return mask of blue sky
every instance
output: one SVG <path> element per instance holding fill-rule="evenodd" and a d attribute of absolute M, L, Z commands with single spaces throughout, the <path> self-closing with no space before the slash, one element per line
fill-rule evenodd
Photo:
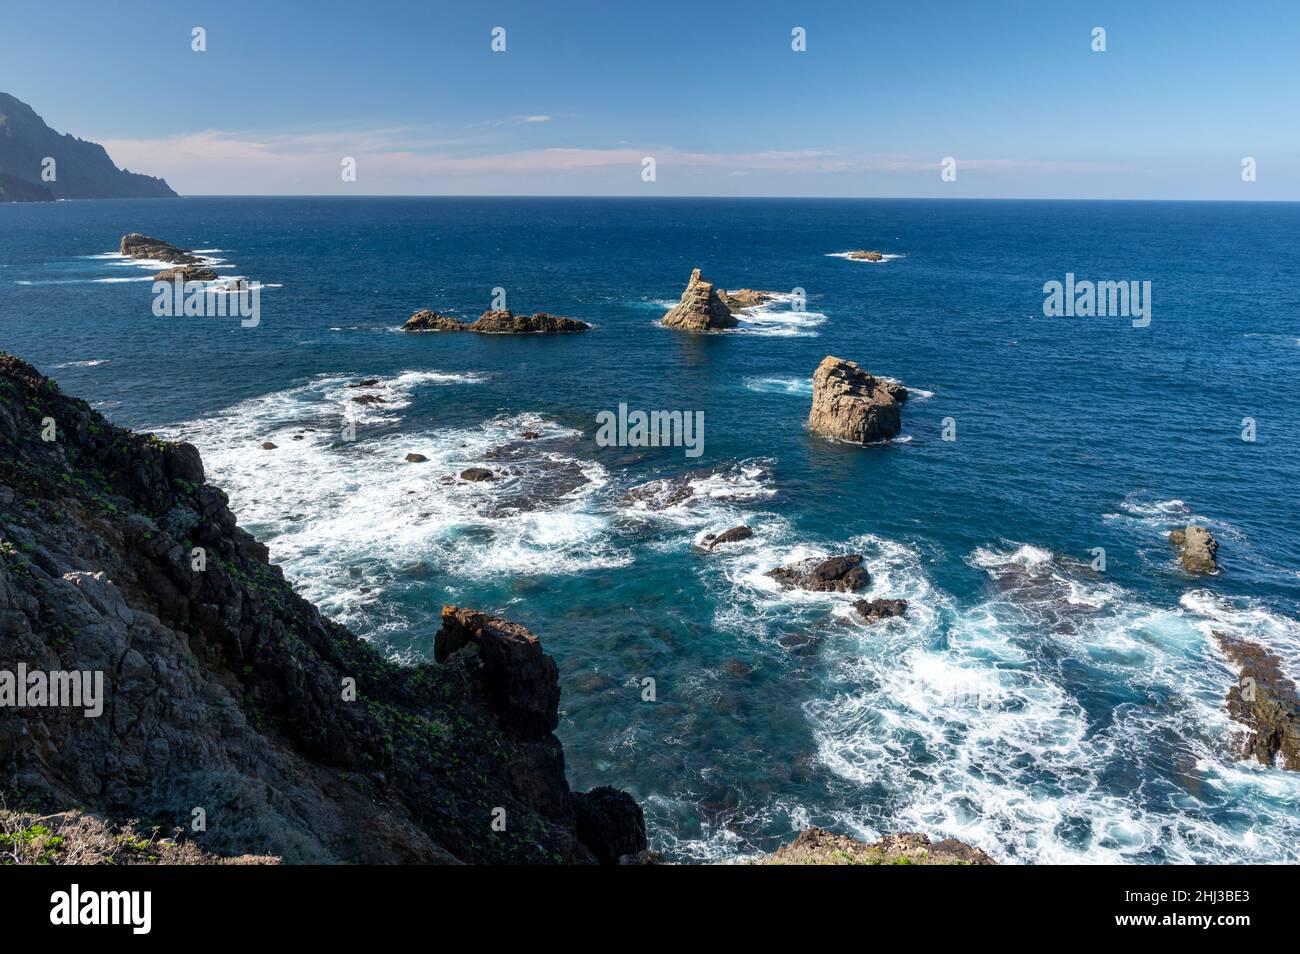
<path fill-rule="evenodd" d="M 931 196 L 980 197 L 1300 199 L 1300 3 L 1121 2 L 662 2 L 286 2 L 2 2 L 0 88 L 31 104 L 54 128 L 105 143 L 119 165 L 162 176 L 186 194 L 512 194 Z M 947 155 L 957 158 L 957 180 L 941 182 L 938 164 Z M 1242 183 L 1241 162 L 1248 155 L 1257 161 L 1258 182 Z M 207 53 L 190 50 L 195 25 L 207 30 Z M 490 30 L 505 27 L 506 52 L 492 53 Z M 791 29 L 806 29 L 807 52 L 791 51 Z M 339 176 L 345 155 L 358 161 L 355 183 Z M 1091 30 L 1106 28 L 1106 52 L 1091 50 Z M 656 159 L 656 181 L 641 180 L 644 156 Z"/>

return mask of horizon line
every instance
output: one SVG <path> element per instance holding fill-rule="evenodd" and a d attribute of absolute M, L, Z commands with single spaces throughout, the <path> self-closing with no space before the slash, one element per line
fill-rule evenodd
<path fill-rule="evenodd" d="M 681 199 L 722 200 L 769 200 L 990 202 L 1154 202 L 1268 204 L 1298 204 L 1300 199 L 1265 199 L 1109 197 L 955 196 L 947 197 L 929 196 L 768 195 L 628 194 L 436 193 L 373 193 L 351 194 L 323 193 L 196 193 L 167 196 L 111 197 L 130 199 L 198 199 L 221 198 L 264 199 L 596 199 L 634 199 L 653 200 Z M 59 198 L 56 202 L 81 201 L 106 201 L 102 198 Z"/>

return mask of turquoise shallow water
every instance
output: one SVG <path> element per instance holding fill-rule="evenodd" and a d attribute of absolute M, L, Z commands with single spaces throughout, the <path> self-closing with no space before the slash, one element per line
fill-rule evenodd
<path fill-rule="evenodd" d="M 1300 335 L 1294 279 L 1300 206 L 1199 203 L 479 199 L 183 199 L 0 207 L 0 346 L 26 358 L 122 424 L 195 440 L 242 522 L 270 544 L 273 559 L 328 613 L 405 659 L 429 654 L 441 603 L 460 602 L 503 613 L 534 628 L 562 667 L 564 740 L 572 783 L 627 786 L 646 806 L 652 842 L 682 860 L 731 857 L 769 848 L 809 822 L 868 836 L 907 828 L 963 837 L 1007 861 L 1297 861 L 1300 785 L 1293 774 L 1233 761 L 1221 698 L 1234 677 L 1209 635 L 1217 627 L 1269 644 L 1300 675 L 1295 487 L 1300 483 Z M 154 318 L 146 270 L 108 255 L 131 229 L 206 251 L 229 273 L 265 282 L 260 326 L 245 330 L 229 319 Z M 899 443 L 865 449 L 827 443 L 805 433 L 812 369 L 832 353 L 914 386 Z M 721 286 L 807 291 L 806 313 L 778 302 L 727 335 L 687 338 L 655 324 L 696 265 Z M 764 571 L 805 555 L 864 552 L 874 581 L 866 595 L 908 598 L 908 618 L 868 629 L 853 622 L 846 596 L 777 592 Z M 394 329 L 420 306 L 473 317 L 498 286 L 514 311 L 546 310 L 591 321 L 593 332 L 550 339 L 401 334 Z M 1044 318 L 1042 284 L 1070 272 L 1081 278 L 1151 280 L 1154 316 L 1146 329 L 1119 318 Z M 618 407 L 704 411 L 705 451 L 596 447 L 596 414 Z M 1222 573 L 1205 581 L 1182 575 L 1164 538 L 1168 529 L 1196 519 L 1220 538 Z M 698 469 L 691 503 L 654 511 L 626 496 L 630 488 Z M 745 521 L 758 535 L 724 552 L 700 555 L 693 540 Z M 439 479 L 475 464 L 512 471 L 491 485 L 444 485 Z M 384 403 L 357 407 L 347 383 L 378 376 Z M 878 265 L 832 254 L 864 246 L 898 256 Z M 338 440 L 345 412 L 357 418 L 357 441 Z M 1243 417 L 1256 419 L 1257 441 L 1240 440 Z M 956 420 L 957 441 L 940 440 L 944 418 Z M 1106 572 L 1087 565 L 1105 547 Z"/>

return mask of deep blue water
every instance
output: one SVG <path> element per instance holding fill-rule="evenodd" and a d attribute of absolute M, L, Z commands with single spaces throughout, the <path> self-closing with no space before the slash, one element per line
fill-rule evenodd
<path fill-rule="evenodd" d="M 529 199 L 220 199 L 0 205 L 0 346 L 29 360 L 121 424 L 193 439 L 239 515 L 306 594 L 330 614 L 404 659 L 429 654 L 443 602 L 472 604 L 530 625 L 561 665 L 564 740 L 572 783 L 626 786 L 646 805 L 652 842 L 680 860 L 729 857 L 769 848 L 810 822 L 861 835 L 915 829 L 967 839 L 1005 861 L 1298 861 L 1300 853 L 1300 782 L 1295 774 L 1234 761 L 1222 698 L 1233 678 L 1210 633 L 1229 630 L 1273 647 L 1299 676 L 1300 318 L 1300 205 L 1215 203 Z M 267 283 L 256 329 L 222 318 L 154 318 L 147 270 L 108 256 L 125 231 L 143 231 L 222 259 L 222 271 Z M 812 369 L 831 353 L 920 389 L 904 409 L 903 441 L 869 449 L 825 442 L 805 433 Z M 807 291 L 807 313 L 780 303 L 725 334 L 690 338 L 656 325 L 695 265 L 720 286 Z M 908 598 L 908 617 L 869 629 L 852 621 L 849 596 L 777 592 L 764 571 L 802 556 L 854 551 L 868 555 L 872 595 Z M 585 335 L 522 338 L 395 332 L 421 306 L 471 317 L 488 307 L 495 286 L 515 311 L 544 310 L 592 322 Z M 705 411 L 705 451 L 596 447 L 596 413 L 618 407 Z M 1043 285 L 1066 276 L 1152 282 L 1153 320 L 1043 317 Z M 1199 581 L 1180 573 L 1165 534 L 1195 519 L 1220 538 L 1221 573 Z M 655 512 L 626 498 L 628 488 L 704 467 L 691 503 Z M 693 540 L 745 521 L 759 531 L 754 540 L 704 556 Z M 471 464 L 509 471 L 490 485 L 441 483 Z M 359 407 L 346 383 L 379 376 L 385 403 Z M 831 255 L 869 247 L 899 256 L 875 265 Z M 357 440 L 340 440 L 346 414 L 357 420 Z M 1106 549 L 1106 572 L 1089 567 L 1096 546 Z M 1240 439 L 1245 417 L 1256 420 L 1257 440 Z M 941 440 L 944 418 L 955 420 L 957 440 Z"/>

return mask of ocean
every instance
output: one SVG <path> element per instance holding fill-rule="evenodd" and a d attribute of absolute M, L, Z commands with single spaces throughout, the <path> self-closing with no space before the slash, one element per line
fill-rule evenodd
<path fill-rule="evenodd" d="M 1237 760 L 1223 698 L 1236 677 L 1212 638 L 1216 629 L 1262 643 L 1300 678 L 1300 392 L 1299 205 L 1171 202 L 472 198 L 189 198 L 0 205 L 0 348 L 25 358 L 119 424 L 195 442 L 242 524 L 260 538 L 304 596 L 397 659 L 429 658 L 443 603 L 470 605 L 528 625 L 561 667 L 561 736 L 573 787 L 627 787 L 645 807 L 651 845 L 679 862 L 744 859 L 816 824 L 865 838 L 908 829 L 961 838 L 1007 863 L 1300 862 L 1300 775 Z M 149 268 L 115 255 L 120 236 L 133 230 L 201 251 L 224 273 L 264 283 L 256 328 L 230 318 L 154 317 Z M 898 440 L 869 448 L 829 442 L 806 433 L 812 371 L 831 354 L 912 387 Z M 785 292 L 727 333 L 693 337 L 658 326 L 696 266 L 715 284 Z M 519 337 L 398 331 L 417 308 L 475 318 L 499 291 L 514 312 L 546 311 L 591 322 L 585 334 Z M 703 412 L 703 450 L 599 446 L 597 416 L 619 408 Z M 1151 322 L 1142 328 L 1126 317 L 1045 317 L 1045 282 L 1150 281 Z M 780 590 L 766 571 L 808 556 L 863 553 L 872 583 L 858 595 Z M 1219 538 L 1220 573 L 1197 579 L 1182 572 L 1166 534 L 1195 521 Z M 859 596 L 907 599 L 907 616 L 865 627 L 851 609 Z M 696 541 L 744 522 L 754 538 L 706 553 Z M 471 465 L 496 470 L 498 479 L 470 484 L 454 476 Z M 888 253 L 878 264 L 836 255 L 859 247 Z M 355 404 L 364 377 L 383 402 Z"/>

